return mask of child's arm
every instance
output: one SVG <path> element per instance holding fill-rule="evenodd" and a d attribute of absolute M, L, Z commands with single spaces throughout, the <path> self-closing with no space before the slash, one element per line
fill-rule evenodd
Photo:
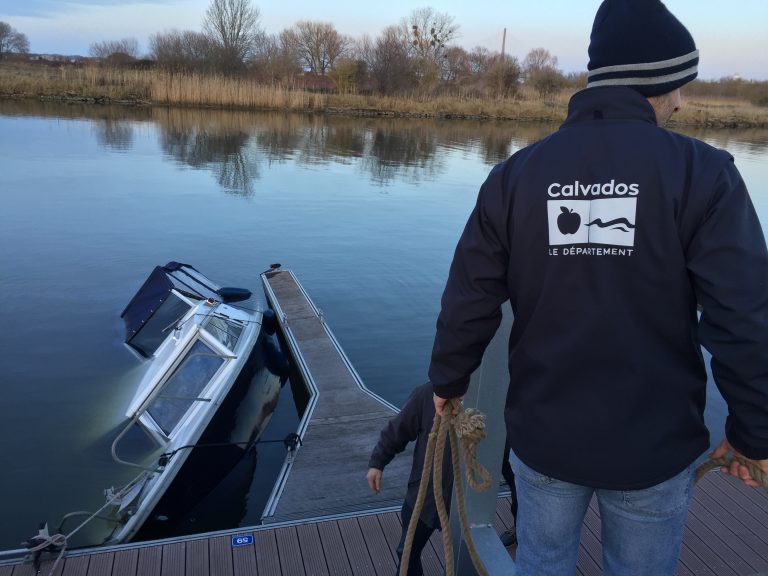
<path fill-rule="evenodd" d="M 369 462 L 369 469 L 366 476 L 369 486 L 374 493 L 378 494 L 381 488 L 381 479 L 384 468 L 395 456 L 405 450 L 408 443 L 417 439 L 421 428 L 423 408 L 423 394 L 431 394 L 431 388 L 422 386 L 413 392 L 400 412 L 392 418 L 381 432 L 379 440 L 372 452 Z"/>

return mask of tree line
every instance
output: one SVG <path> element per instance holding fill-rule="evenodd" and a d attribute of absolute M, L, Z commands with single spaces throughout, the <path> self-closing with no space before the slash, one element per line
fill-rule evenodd
<path fill-rule="evenodd" d="M 204 17 L 202 31 L 174 30 L 152 34 L 149 39 L 149 53 L 142 58 L 136 39 L 108 40 L 92 43 L 89 48 L 89 55 L 111 65 L 154 66 L 173 71 L 196 73 L 216 73 L 241 76 L 266 84 L 347 93 L 371 93 L 387 96 L 427 97 L 445 94 L 472 97 L 514 97 L 522 86 L 528 86 L 544 99 L 565 89 L 574 91 L 586 86 L 586 73 L 564 74 L 558 67 L 558 58 L 544 48 L 534 48 L 521 60 L 514 56 L 478 47 L 467 50 L 455 44 L 460 29 L 452 16 L 429 7 L 415 9 L 397 23 L 387 26 L 375 38 L 368 35 L 356 38 L 340 34 L 332 23 L 303 20 L 277 33 L 268 33 L 261 27 L 261 11 L 249 0 L 211 0 Z M 692 88 L 696 94 L 742 97 L 759 105 L 768 105 L 768 82 L 752 83 L 724 79 L 718 82 L 695 82 Z M 5 53 L 29 51 L 27 37 L 0 21 L 0 59 Z"/>
<path fill-rule="evenodd" d="M 375 38 L 368 35 L 356 38 L 341 34 L 332 23 L 302 20 L 278 33 L 268 33 L 261 27 L 261 11 L 249 0 L 211 0 L 204 17 L 202 30 L 172 30 L 150 35 L 148 53 L 142 56 L 137 39 L 104 40 L 90 44 L 89 55 L 107 64 L 154 66 L 178 72 L 215 73 L 244 76 L 262 83 L 348 93 L 374 93 L 382 95 L 430 96 L 443 93 L 482 96 L 514 96 L 523 82 L 528 82 L 542 95 L 553 93 L 572 81 L 557 69 L 557 58 L 542 47 L 531 51 L 524 60 L 480 47 L 468 51 L 456 44 L 459 28 L 453 17 L 429 7 L 415 9 L 398 23 L 388 26 Z M 25 36 L 4 23 L 0 23 L 0 57 L 9 52 L 26 53 L 30 45 Z"/>
<path fill-rule="evenodd" d="M 557 58 L 542 48 L 531 51 L 521 63 L 516 57 L 477 47 L 469 51 L 455 44 L 459 29 L 452 16 L 429 7 L 415 9 L 398 23 L 388 26 L 375 38 L 365 35 L 356 39 L 339 33 L 332 23 L 303 20 L 275 34 L 266 33 L 260 26 L 260 11 L 248 0 L 212 0 L 205 15 L 203 31 L 172 31 L 151 35 L 149 56 L 156 65 L 176 70 L 247 75 L 258 82 L 332 90 L 341 93 L 376 93 L 382 95 L 431 95 L 446 93 L 485 96 L 514 96 L 522 82 L 528 82 L 543 96 L 558 91 L 571 80 L 557 69 Z"/>

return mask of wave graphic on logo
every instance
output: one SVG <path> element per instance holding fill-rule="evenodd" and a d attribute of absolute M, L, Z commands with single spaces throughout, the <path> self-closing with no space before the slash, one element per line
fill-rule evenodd
<path fill-rule="evenodd" d="M 586 226 L 590 226 L 595 225 L 601 228 L 609 228 L 620 231 L 625 232 L 629 232 L 628 228 L 634 229 L 635 225 L 630 222 L 627 218 L 621 217 L 607 222 L 603 222 L 601 218 L 598 218 L 593 221 L 586 224 Z"/>

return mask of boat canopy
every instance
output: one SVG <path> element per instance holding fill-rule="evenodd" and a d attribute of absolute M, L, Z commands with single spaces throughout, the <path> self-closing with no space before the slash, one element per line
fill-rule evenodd
<path fill-rule="evenodd" d="M 126 328 L 125 342 L 145 357 L 151 356 L 167 336 L 167 330 L 174 326 L 176 322 L 188 312 L 191 306 L 188 302 L 174 294 L 173 290 L 194 301 L 209 299 L 219 300 L 223 299 L 222 292 L 227 295 L 233 290 L 246 298 L 250 296 L 250 291 L 239 289 L 222 289 L 190 265 L 173 261 L 163 266 L 156 266 L 152 272 L 121 314 Z"/>

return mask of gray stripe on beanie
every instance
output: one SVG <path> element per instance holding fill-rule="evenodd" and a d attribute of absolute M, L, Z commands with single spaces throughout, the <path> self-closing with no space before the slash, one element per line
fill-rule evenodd
<path fill-rule="evenodd" d="M 647 77 L 616 77 L 608 79 L 593 81 L 588 81 L 587 88 L 600 86 L 619 85 L 627 86 L 634 85 L 647 85 L 664 84 L 684 79 L 689 76 L 697 74 L 697 64 L 691 67 L 677 73 L 663 76 Z"/>
<path fill-rule="evenodd" d="M 629 71 L 643 71 L 667 68 L 679 65 L 699 57 L 699 50 L 697 49 L 685 55 L 657 62 L 628 64 L 606 66 L 589 71 L 588 76 L 590 77 L 607 73 Z"/>

